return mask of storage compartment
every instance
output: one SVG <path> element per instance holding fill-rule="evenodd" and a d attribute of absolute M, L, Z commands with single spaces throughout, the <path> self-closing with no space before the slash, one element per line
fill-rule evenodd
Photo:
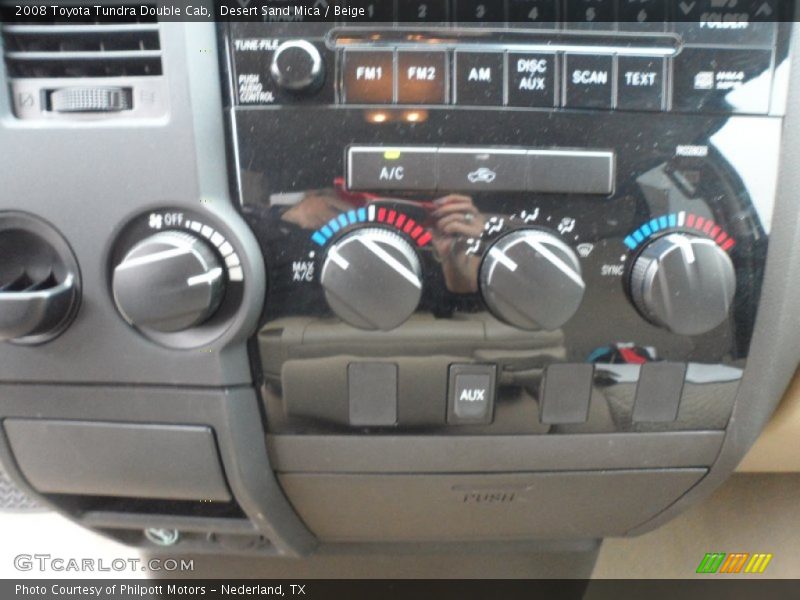
<path fill-rule="evenodd" d="M 376 475 L 282 474 L 280 480 L 291 502 L 309 528 L 320 538 L 327 541 L 428 541 L 590 538 L 623 534 L 661 512 L 697 483 L 706 473 L 706 469 L 668 469 L 663 470 L 602 471 L 559 473 L 523 473 L 488 475 Z"/>
<path fill-rule="evenodd" d="M 224 502 L 232 499 L 223 475 L 213 431 L 209 427 L 189 426 L 123 424 L 115 423 L 19 419 L 6 419 L 3 424 L 18 466 L 30 485 L 41 493 L 50 493 L 188 500 L 203 502 Z"/>

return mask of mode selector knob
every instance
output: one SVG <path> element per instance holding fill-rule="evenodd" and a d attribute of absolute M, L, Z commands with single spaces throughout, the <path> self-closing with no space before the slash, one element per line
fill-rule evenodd
<path fill-rule="evenodd" d="M 697 335 L 710 331 L 722 323 L 728 316 L 734 297 L 736 284 L 735 271 L 730 257 L 713 240 L 679 233 L 673 233 L 657 239 L 644 248 L 636 259 L 630 274 L 630 295 L 635 305 L 643 316 L 653 323 L 681 335 Z"/>
<path fill-rule="evenodd" d="M 421 264 L 414 248 L 400 236 L 388 230 L 377 228 L 365 228 L 349 233 L 333 244 L 328 251 L 320 276 L 328 304 L 335 314 L 350 325 L 367 330 L 391 330 L 405 322 L 417 309 L 422 291 Z"/>
<path fill-rule="evenodd" d="M 304 40 L 294 40 L 281 43 L 274 52 L 270 68 L 270 73 L 274 81 L 282 88 L 291 92 L 311 91 L 317 88 L 322 82 L 324 78 L 324 65 L 322 57 L 318 49 L 312 44 Z"/>
<path fill-rule="evenodd" d="M 501 237 L 488 251 L 480 269 L 480 286 L 485 302 L 495 316 L 511 325 L 527 330 L 554 330 L 565 324 L 575 313 L 581 304 L 585 289 L 578 257 L 570 247 L 555 235 L 540 230 L 519 230 Z"/>
<path fill-rule="evenodd" d="M 188 329 L 201 324 L 213 314 L 219 306 L 224 290 L 224 275 L 222 266 L 217 256 L 203 240 L 191 234 L 177 231 L 165 231 L 150 236 L 135 245 L 114 269 L 112 283 L 114 299 L 121 314 L 132 325 L 162 332 L 175 332 Z"/>

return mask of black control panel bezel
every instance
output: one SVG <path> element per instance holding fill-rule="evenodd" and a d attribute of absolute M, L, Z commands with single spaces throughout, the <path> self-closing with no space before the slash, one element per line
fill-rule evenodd
<path fill-rule="evenodd" d="M 372 146 L 394 152 L 412 148 L 479 150 L 561 148 L 589 151 L 610 150 L 614 159 L 613 189 L 608 194 L 535 193 L 544 222 L 521 222 L 533 212 L 521 189 L 474 195 L 476 204 L 513 218 L 494 237 L 522 226 L 551 230 L 565 218 L 565 204 L 583 217 L 573 244 L 600 241 L 604 250 L 618 249 L 631 259 L 617 269 L 595 257 L 581 258 L 590 272 L 615 271 L 615 283 L 588 309 L 565 329 L 572 340 L 560 351 L 532 364 L 540 373 L 523 385 L 529 400 L 497 396 L 492 424 L 448 426 L 448 374 L 453 366 L 481 363 L 481 351 L 462 347 L 439 368 L 441 384 L 416 406 L 404 405 L 401 373 L 398 421 L 367 429 L 374 434 L 423 431 L 429 434 L 555 433 L 724 429 L 748 354 L 766 258 L 769 223 L 762 223 L 765 195 L 754 206 L 747 174 L 738 173 L 737 151 L 723 157 L 713 137 L 724 128 L 755 132 L 763 122 L 770 133 L 767 164 L 777 164 L 782 87 L 769 76 L 768 100 L 758 112 L 700 104 L 687 113 L 664 101 L 657 110 L 630 110 L 610 104 L 607 108 L 529 107 L 498 106 L 342 104 L 341 50 L 332 48 L 332 40 L 348 35 L 360 41 L 372 35 L 375 48 L 407 43 L 403 27 L 306 27 L 316 34 L 329 71 L 325 85 L 317 93 L 276 96 L 278 103 L 266 107 L 238 102 L 236 32 L 259 32 L 275 46 L 298 30 L 288 25 L 231 24 L 223 29 L 231 86 L 228 101 L 233 118 L 235 187 L 245 216 L 261 241 L 271 283 L 257 345 L 270 426 L 274 433 L 328 433 L 353 431 L 347 419 L 346 378 L 330 387 L 343 389 L 326 401 L 338 409 L 293 409 L 283 369 L 292 356 L 343 361 L 341 371 L 354 361 L 391 360 L 392 351 L 359 348 L 369 340 L 357 332 L 339 332 L 340 346 L 315 346 L 313 327 L 288 333 L 282 318 L 290 314 L 325 321 L 331 317 L 320 289 L 284 287 L 288 256 L 313 256 L 306 269 L 319 273 L 327 246 L 364 224 L 343 210 L 343 226 L 306 247 L 273 239 L 284 227 L 268 215 L 269 197 L 331 188 L 332 179 L 347 172 L 350 149 Z M 739 282 L 732 318 L 720 328 L 689 340 L 653 327 L 629 301 L 630 266 L 644 246 L 625 242 L 647 230 L 648 222 L 670 217 L 669 230 L 690 235 L 714 235 L 733 257 Z M 587 360 L 594 363 L 587 406 L 594 406 L 596 395 L 620 389 L 622 410 L 607 421 L 587 411 L 585 420 L 564 420 L 542 429 L 541 412 L 546 395 L 547 365 L 566 364 L 579 368 Z M 458 41 L 536 40 L 637 41 L 645 47 L 669 41 L 679 57 L 685 42 L 677 33 L 584 32 L 579 28 L 517 31 L 512 24 L 502 29 L 449 26 L 446 31 Z M 663 361 L 666 370 L 682 365 L 687 378 L 678 393 L 673 422 L 635 422 L 632 417 L 642 365 L 626 363 L 634 354 L 644 361 Z M 688 203 L 662 215 L 649 199 L 643 202 L 634 182 L 662 160 L 664 173 Z M 380 194 L 404 207 L 459 191 L 433 184 L 402 186 L 353 185 L 352 178 L 343 177 L 345 193 Z M 679 172 L 693 166 L 705 172 L 701 204 L 708 213 L 697 228 L 679 219 L 693 201 Z M 444 294 L 444 308 L 432 308 L 436 319 L 445 319 L 486 310 L 480 294 Z M 776 39 L 770 46 L 770 69 L 786 60 L 789 25 L 773 23 Z M 699 419 L 690 416 L 708 394 L 716 383 L 720 394 L 714 410 Z M 620 332 L 575 344 L 576 327 L 609 331 L 616 325 Z M 442 283 L 425 272 L 425 288 L 430 292 Z M 484 235 L 476 256 L 482 257 L 494 238 Z M 603 142 L 586 147 L 586 130 Z M 714 376 L 705 371 L 715 364 L 723 369 Z M 621 220 L 609 215 L 614 211 L 630 215 Z M 515 404 L 529 407 L 518 413 L 509 408 Z M 492 363 L 507 375 L 508 364 Z M 267 147 L 282 149 L 266 158 Z M 435 30 L 417 31 L 433 39 Z M 498 376 L 499 390 L 509 382 Z M 728 229 L 733 242 L 718 231 Z M 710 53 L 719 45 L 701 46 Z M 458 43 L 447 47 L 452 56 Z M 595 356 L 604 345 L 608 351 Z"/>

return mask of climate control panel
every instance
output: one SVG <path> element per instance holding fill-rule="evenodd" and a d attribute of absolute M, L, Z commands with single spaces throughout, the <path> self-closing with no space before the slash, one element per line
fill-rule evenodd
<path fill-rule="evenodd" d="M 746 68 L 740 68 L 722 33 L 706 40 L 697 31 L 585 31 L 578 28 L 424 28 L 403 36 L 403 28 L 320 27 L 322 34 L 301 39 L 277 25 L 232 24 L 227 31 L 232 83 L 229 107 L 236 136 L 235 181 L 243 214 L 261 243 L 270 284 L 257 342 L 269 428 L 276 434 L 325 433 L 364 428 L 374 435 L 425 431 L 439 435 L 543 434 L 724 429 L 749 354 L 769 241 L 774 189 L 780 139 L 779 81 L 762 76 L 767 55 L 777 70 L 786 59 L 780 24 L 762 28 Z M 251 100 L 248 87 L 257 78 L 268 98 Z M 744 147 L 743 139 L 757 140 L 757 150 Z M 703 60 L 712 54 L 719 59 L 712 69 Z"/>

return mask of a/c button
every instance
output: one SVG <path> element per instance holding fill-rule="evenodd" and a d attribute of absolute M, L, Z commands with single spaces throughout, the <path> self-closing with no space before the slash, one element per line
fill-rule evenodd
<path fill-rule="evenodd" d="M 352 190 L 375 191 L 436 190 L 437 148 L 402 148 L 353 146 L 348 149 L 347 163 L 347 178 L 348 188 Z"/>

